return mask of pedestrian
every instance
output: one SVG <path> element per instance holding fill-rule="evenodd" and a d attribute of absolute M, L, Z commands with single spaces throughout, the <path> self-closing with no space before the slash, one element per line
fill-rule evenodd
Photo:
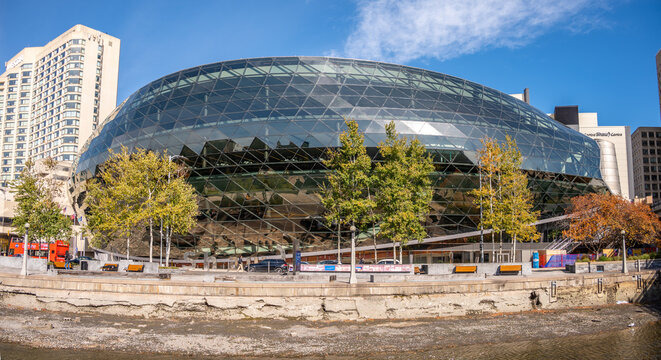
<path fill-rule="evenodd" d="M 362 256 L 359 261 L 359 264 L 364 264 L 364 259 Z"/>
<path fill-rule="evenodd" d="M 239 256 L 238 261 L 238 270 L 240 271 L 244 271 L 243 262 L 242 258 L 243 257 Z"/>
<path fill-rule="evenodd" d="M 68 251 L 65 254 L 65 269 L 71 269 L 70 265 L 71 257 Z"/>

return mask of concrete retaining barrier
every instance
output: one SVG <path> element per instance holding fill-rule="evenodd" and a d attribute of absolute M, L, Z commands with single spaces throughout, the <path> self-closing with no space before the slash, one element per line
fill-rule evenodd
<path fill-rule="evenodd" d="M 28 271 L 44 272 L 47 271 L 47 259 L 28 258 L 27 267 Z M 16 257 L 0 256 L 0 266 L 4 267 L 22 269 L 23 257 Z"/>
<path fill-rule="evenodd" d="M 464 263 L 450 264 L 446 263 L 440 264 L 427 264 L 428 274 L 433 275 L 442 275 L 453 274 L 456 266 L 477 266 L 477 274 L 498 275 L 499 265 L 522 265 L 522 275 L 528 275 L 532 274 L 531 263 L 527 262 L 522 263 L 508 263 L 504 264 L 494 263 Z"/>
<path fill-rule="evenodd" d="M 587 273 L 610 272 L 622 272 L 622 260 L 618 261 L 607 261 L 585 262 L 577 262 L 572 265 L 566 265 L 565 267 L 568 272 L 575 273 Z M 644 260 L 627 260 L 627 269 L 629 272 L 633 272 L 642 270 L 661 269 L 661 259 L 648 259 Z"/>

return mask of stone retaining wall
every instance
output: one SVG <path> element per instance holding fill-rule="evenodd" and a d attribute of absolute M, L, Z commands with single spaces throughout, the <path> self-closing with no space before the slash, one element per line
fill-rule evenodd
<path fill-rule="evenodd" d="M 598 274 L 520 277 L 495 279 L 392 283 L 360 283 L 356 285 L 341 283 L 228 283 L 163 280 L 148 280 L 38 275 L 26 277 L 0 273 L 0 305 L 61 311 L 132 315 L 148 317 L 198 317 L 224 319 L 269 318 L 301 318 L 313 320 L 341 320 L 399 318 L 418 318 L 516 312 L 534 309 L 555 309 L 612 304 L 618 301 L 658 301 L 660 290 L 659 272 L 644 271 L 628 275 L 602 273 Z"/>

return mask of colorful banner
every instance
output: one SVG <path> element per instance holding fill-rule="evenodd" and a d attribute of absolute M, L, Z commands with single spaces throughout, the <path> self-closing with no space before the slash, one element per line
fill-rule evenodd
<path fill-rule="evenodd" d="M 409 264 L 405 264 L 401 265 L 397 264 L 356 264 L 356 272 L 369 273 L 367 272 L 409 273 L 413 273 L 413 265 Z M 300 264 L 300 272 L 350 272 L 351 264 L 341 264 L 337 265 L 329 264 Z"/>

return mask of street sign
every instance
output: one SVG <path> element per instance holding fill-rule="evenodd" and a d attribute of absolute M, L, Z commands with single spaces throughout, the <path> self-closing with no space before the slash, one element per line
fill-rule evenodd
<path fill-rule="evenodd" d="M 300 271 L 301 261 L 301 251 L 296 251 L 295 256 L 295 262 L 294 266 L 296 270 L 296 271 Z"/>

